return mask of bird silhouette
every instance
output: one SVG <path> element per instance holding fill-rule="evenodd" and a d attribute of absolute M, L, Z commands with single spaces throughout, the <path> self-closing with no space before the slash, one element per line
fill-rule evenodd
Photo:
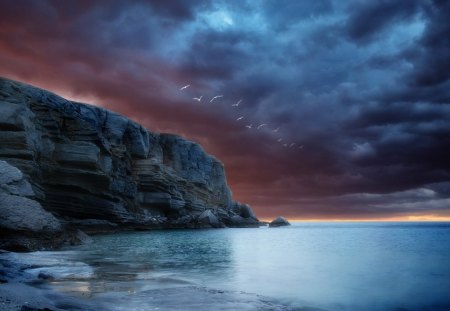
<path fill-rule="evenodd" d="M 230 106 L 236 107 L 240 106 L 239 105 L 242 101 L 242 99 L 240 100 L 235 104 L 233 104 Z"/>
<path fill-rule="evenodd" d="M 257 128 L 257 129 L 261 129 L 263 127 L 269 125 L 267 124 L 260 124 Z"/>
<path fill-rule="evenodd" d="M 193 99 L 199 102 L 200 102 L 203 96 L 201 96 L 198 98 L 194 97 Z"/>
<path fill-rule="evenodd" d="M 216 95 L 218 96 L 214 96 L 210 101 L 210 103 L 214 101 L 215 99 L 223 97 L 223 95 Z"/>
<path fill-rule="evenodd" d="M 244 126 L 250 129 L 252 128 L 253 124 L 249 124 L 251 125 L 246 125 Z"/>
<path fill-rule="evenodd" d="M 239 117 L 235 120 L 237 121 L 241 120 L 245 117 L 242 116 L 240 117 Z"/>
<path fill-rule="evenodd" d="M 182 87 L 179 89 L 180 91 L 185 89 L 191 86 L 190 85 L 189 83 L 188 85 L 186 85 Z"/>

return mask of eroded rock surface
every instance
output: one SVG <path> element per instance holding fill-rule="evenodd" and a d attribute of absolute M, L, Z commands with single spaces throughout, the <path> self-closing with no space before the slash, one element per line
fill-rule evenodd
<path fill-rule="evenodd" d="M 169 228 L 189 228 L 235 226 L 258 226 L 259 222 L 250 207 L 234 201 L 226 181 L 223 163 L 206 153 L 201 146 L 175 135 L 154 133 L 149 131 L 126 117 L 99 107 L 69 101 L 47 91 L 6 79 L 0 78 L 0 158 L 21 171 L 29 186 L 14 185 L 2 180 L 2 191 L 9 191 L 7 195 L 16 195 L 36 209 L 40 206 L 58 221 L 92 232 L 96 231 L 95 223 L 101 223 L 99 231 L 130 229 Z M 27 191 L 33 191 L 33 204 L 27 199 Z"/>

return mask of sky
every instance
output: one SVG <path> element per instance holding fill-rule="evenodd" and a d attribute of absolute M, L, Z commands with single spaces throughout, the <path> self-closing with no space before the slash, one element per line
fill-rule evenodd
<path fill-rule="evenodd" d="M 302 220 L 450 220 L 450 1 L 382 0 L 333 0 L 298 1 L 268 0 L 212 1 L 208 0 L 100 1 L 29 1 L 0 1 L 0 75 L 48 89 L 69 99 L 98 105 L 126 115 L 153 131 L 175 133 L 198 143 L 224 163 L 229 184 L 235 199 L 250 204 L 260 218 L 269 219 L 279 215 Z M 223 96 L 210 102 L 215 95 Z M 202 96 L 201 102 L 192 98 Z"/>

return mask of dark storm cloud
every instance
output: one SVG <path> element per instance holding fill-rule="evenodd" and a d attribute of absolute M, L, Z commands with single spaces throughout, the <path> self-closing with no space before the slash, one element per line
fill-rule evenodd
<path fill-rule="evenodd" d="M 350 39 L 360 43 L 365 43 L 370 40 L 374 39 L 378 36 L 381 36 L 386 29 L 396 23 L 399 23 L 412 17 L 419 12 L 420 1 L 410 0 L 398 0 L 396 1 L 382 0 L 380 1 L 371 1 L 351 2 L 348 6 L 349 16 L 345 23 L 345 31 Z"/>
<path fill-rule="evenodd" d="M 422 36 L 418 41 L 416 45 L 406 49 L 396 56 L 403 59 L 412 65 L 412 70 L 403 76 L 405 83 L 395 90 L 391 90 L 384 95 L 384 100 L 411 101 L 425 101 L 443 104 L 450 103 L 449 85 L 450 73 L 444 68 L 450 68 L 450 43 L 448 39 L 450 32 L 450 24 L 448 21 L 450 17 L 450 3 L 447 1 L 432 1 L 426 12 L 426 27 Z"/>
<path fill-rule="evenodd" d="M 257 212 L 264 217 L 283 213 L 289 216 L 316 218 L 325 217 L 346 218 L 417 214 L 449 215 L 444 207 L 450 194 L 444 190 L 450 179 L 450 125 L 449 56 L 449 1 L 239 1 L 175 1 L 41 1 L 37 2 L 21 1 L 2 3 L 0 13 L 0 74 L 33 83 L 76 98 L 91 98 L 99 104 L 130 116 L 153 130 L 179 133 L 202 144 L 225 163 L 229 182 L 236 198 L 254 205 Z M 268 123 L 264 130 L 248 130 L 242 125 Z M 205 104 L 210 97 L 224 93 L 224 98 L 212 104 Z M 194 102 L 191 97 L 204 95 L 203 103 Z M 182 93 L 177 90 L 188 82 L 192 86 Z M 281 143 L 294 144 L 303 148 L 285 148 Z M 240 99 L 244 100 L 238 109 L 231 107 Z M 241 115 L 246 117 L 241 123 L 235 120 Z"/>
<path fill-rule="evenodd" d="M 218 79 L 223 80 L 230 79 L 235 72 L 240 69 L 243 63 L 251 61 L 251 55 L 249 55 L 247 50 L 235 47 L 242 42 L 248 42 L 252 40 L 251 35 L 238 31 L 222 33 L 218 33 L 209 31 L 200 31 L 190 40 L 190 50 L 184 56 L 179 68 L 184 71 L 190 76 L 200 79 Z"/>
<path fill-rule="evenodd" d="M 448 22 L 450 18 L 450 3 L 447 1 L 434 1 L 434 6 L 429 18 L 429 24 L 421 41 L 422 53 L 422 59 L 413 77 L 416 85 L 420 87 L 427 87 L 441 84 L 448 81 L 450 77 L 450 74 L 448 70 L 442 70 L 445 68 L 450 68 L 450 60 L 449 56 L 450 50 L 450 42 L 448 38 L 450 34 L 450 23 Z"/>

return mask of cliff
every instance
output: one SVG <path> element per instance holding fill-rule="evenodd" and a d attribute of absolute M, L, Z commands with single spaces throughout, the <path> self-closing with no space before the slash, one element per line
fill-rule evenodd
<path fill-rule="evenodd" d="M 0 177 L 0 231 L 5 232 L 0 239 L 0 248 L 32 249 L 56 246 L 64 242 L 81 239 L 79 229 L 89 233 L 104 231 L 163 228 L 246 227 L 258 226 L 259 222 L 249 206 L 233 201 L 226 179 L 223 164 L 215 158 L 205 153 L 201 146 L 175 135 L 154 133 L 123 116 L 99 107 L 69 101 L 47 91 L 0 77 L 0 161 L 0 172 L 5 178 Z M 55 245 L 42 244 L 40 236 L 47 236 Z M 41 219 L 40 225 L 31 229 L 24 225 L 34 223 L 36 219 Z"/>

